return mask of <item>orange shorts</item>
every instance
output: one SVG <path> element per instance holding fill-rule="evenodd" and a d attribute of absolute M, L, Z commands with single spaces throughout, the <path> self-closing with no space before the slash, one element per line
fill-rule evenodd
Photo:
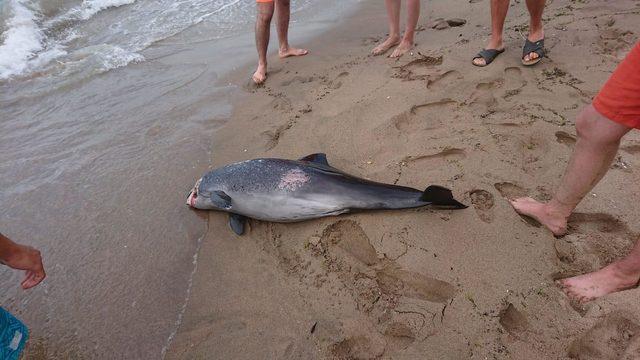
<path fill-rule="evenodd" d="M 639 41 L 622 62 L 618 66 L 593 101 L 592 105 L 600 113 L 611 120 L 631 128 L 640 128 L 640 43 Z"/>

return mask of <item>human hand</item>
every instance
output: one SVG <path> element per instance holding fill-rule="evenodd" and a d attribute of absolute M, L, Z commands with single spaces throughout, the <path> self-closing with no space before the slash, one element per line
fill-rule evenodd
<path fill-rule="evenodd" d="M 22 289 L 28 289 L 33 287 L 40 283 L 46 276 L 40 252 L 32 247 L 18 244 L 15 245 L 10 253 L 3 257 L 3 262 L 9 267 L 20 270 L 25 270 L 25 277 L 21 283 Z"/>

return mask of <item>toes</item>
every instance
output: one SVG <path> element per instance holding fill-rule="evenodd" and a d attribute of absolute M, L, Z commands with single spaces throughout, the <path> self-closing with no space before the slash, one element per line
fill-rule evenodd
<path fill-rule="evenodd" d="M 523 59 L 526 62 L 532 61 L 538 59 L 539 57 L 539 55 L 537 53 L 533 52 L 530 53 L 525 55 Z"/>
<path fill-rule="evenodd" d="M 473 59 L 473 63 L 478 66 L 485 66 L 486 64 L 484 59 L 480 57 L 478 58 Z"/>
<path fill-rule="evenodd" d="M 262 75 L 262 74 L 255 73 L 252 77 L 252 80 L 258 85 L 262 84 L 266 79 L 266 75 Z"/>

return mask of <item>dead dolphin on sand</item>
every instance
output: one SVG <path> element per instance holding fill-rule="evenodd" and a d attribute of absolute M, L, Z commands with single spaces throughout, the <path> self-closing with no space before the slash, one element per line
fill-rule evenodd
<path fill-rule="evenodd" d="M 233 231 L 239 235 L 243 234 L 247 217 L 272 222 L 293 222 L 363 210 L 394 209 L 414 208 L 430 205 L 459 209 L 468 207 L 454 199 L 450 189 L 433 185 L 426 188 L 425 192 L 412 188 L 375 182 L 352 176 L 330 166 L 324 153 L 310 155 L 298 160 L 273 159 L 269 158 L 249 160 L 224 166 L 206 173 L 195 185 L 187 199 L 187 205 L 198 209 L 227 211 L 230 216 L 230 225 Z"/>

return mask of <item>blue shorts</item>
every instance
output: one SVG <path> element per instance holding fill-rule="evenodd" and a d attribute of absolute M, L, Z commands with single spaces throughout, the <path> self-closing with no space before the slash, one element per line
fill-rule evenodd
<path fill-rule="evenodd" d="M 0 307 L 0 359 L 13 360 L 18 360 L 28 338 L 28 329 L 23 323 L 7 311 Z"/>

